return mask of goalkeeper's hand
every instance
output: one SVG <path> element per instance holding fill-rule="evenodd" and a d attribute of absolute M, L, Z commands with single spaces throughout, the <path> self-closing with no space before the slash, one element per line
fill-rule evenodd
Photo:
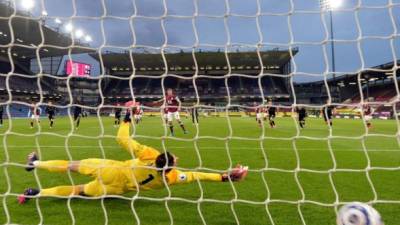
<path fill-rule="evenodd" d="M 222 174 L 222 181 L 224 182 L 231 181 L 235 182 L 236 181 L 240 181 L 244 179 L 247 175 L 248 171 L 248 167 L 247 166 L 237 165 L 236 167 L 226 173 Z"/>

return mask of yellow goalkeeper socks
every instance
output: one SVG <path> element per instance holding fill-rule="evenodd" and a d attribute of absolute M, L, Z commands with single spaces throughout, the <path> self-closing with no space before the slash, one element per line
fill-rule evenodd
<path fill-rule="evenodd" d="M 68 170 L 68 166 L 69 162 L 64 160 L 51 160 L 49 161 L 36 161 L 33 163 L 36 168 L 45 169 L 51 172 L 65 172 Z"/>
<path fill-rule="evenodd" d="M 51 188 L 43 189 L 39 192 L 43 195 L 60 196 L 62 196 L 79 195 L 79 187 L 77 186 L 59 186 Z"/>

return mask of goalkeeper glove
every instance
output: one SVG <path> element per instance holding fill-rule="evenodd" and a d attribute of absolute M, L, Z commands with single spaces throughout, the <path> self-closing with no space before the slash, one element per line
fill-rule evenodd
<path fill-rule="evenodd" d="M 235 181 L 240 181 L 244 179 L 247 175 L 248 171 L 248 167 L 246 166 L 237 165 L 237 166 L 228 172 L 223 174 L 222 175 L 222 181 L 225 182 L 229 181 L 229 180 L 234 182 Z"/>

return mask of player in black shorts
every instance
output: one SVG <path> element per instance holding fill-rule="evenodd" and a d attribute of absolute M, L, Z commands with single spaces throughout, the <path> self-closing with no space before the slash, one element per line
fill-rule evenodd
<path fill-rule="evenodd" d="M 115 115 L 114 126 L 116 127 L 120 125 L 121 117 L 122 107 L 121 109 L 120 104 L 117 104 L 117 107 L 115 109 Z"/>
<path fill-rule="evenodd" d="M 198 111 L 197 107 L 194 107 L 190 109 L 190 113 L 192 118 L 192 123 L 194 124 L 198 124 Z"/>
<path fill-rule="evenodd" d="M 75 106 L 74 111 L 74 120 L 76 123 L 76 128 L 77 130 L 80 124 L 80 120 L 82 113 L 82 108 L 79 106 Z"/>
<path fill-rule="evenodd" d="M 46 109 L 46 112 L 48 116 L 48 118 L 50 122 L 50 128 L 52 128 L 54 123 L 55 115 L 55 107 L 53 106 L 51 101 L 50 100 Z"/>
<path fill-rule="evenodd" d="M 323 107 L 321 111 L 321 113 L 323 116 L 325 123 L 329 125 L 330 126 L 334 125 L 333 124 L 332 121 L 332 117 L 335 107 L 331 105 L 326 105 L 328 106 Z M 328 104 L 329 104 L 328 100 L 327 103 Z"/>
<path fill-rule="evenodd" d="M 0 107 L 0 127 L 3 126 L 3 115 L 4 109 L 2 105 Z"/>
<path fill-rule="evenodd" d="M 277 109 L 276 107 L 272 105 L 272 100 L 270 100 L 268 106 L 268 117 L 269 123 L 271 128 L 275 128 L 276 127 L 275 120 Z"/>
<path fill-rule="evenodd" d="M 305 119 L 307 115 L 306 113 L 306 109 L 303 107 L 298 107 L 297 106 L 296 111 L 298 114 L 298 118 L 299 126 L 302 128 L 306 127 L 305 126 Z"/>

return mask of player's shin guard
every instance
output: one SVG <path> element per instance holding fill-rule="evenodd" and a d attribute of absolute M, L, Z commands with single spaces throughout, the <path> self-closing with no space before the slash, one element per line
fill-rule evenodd
<path fill-rule="evenodd" d="M 174 130 L 173 125 L 169 125 L 170 132 L 173 137 L 174 134 Z"/>
<path fill-rule="evenodd" d="M 76 127 L 79 127 L 80 123 L 80 119 L 79 117 L 76 123 Z"/>
<path fill-rule="evenodd" d="M 32 120 L 30 123 L 31 128 L 33 128 L 34 122 Z"/>
<path fill-rule="evenodd" d="M 50 127 L 53 127 L 54 121 L 51 121 L 50 123 Z"/>

